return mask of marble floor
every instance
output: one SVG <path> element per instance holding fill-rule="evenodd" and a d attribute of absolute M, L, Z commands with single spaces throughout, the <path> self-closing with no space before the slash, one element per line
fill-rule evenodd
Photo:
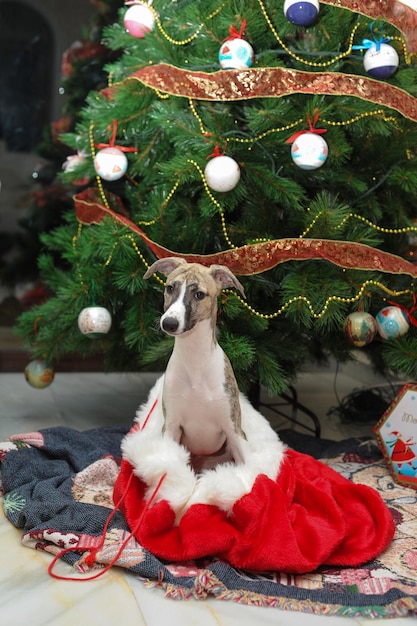
<path fill-rule="evenodd" d="M 238 605 L 213 599 L 179 602 L 165 598 L 162 590 L 148 588 L 131 574 L 113 568 L 106 576 L 83 584 L 53 579 L 48 576 L 47 569 L 50 556 L 20 545 L 20 533 L 0 514 L 0 544 L 1 548 L 0 571 L 1 623 L 16 626 L 29 623 L 33 626 L 64 626 L 75 623 L 108 626 L 119 623 L 125 626 L 159 626 L 165 622 L 173 626 L 193 625 L 204 626 L 247 626 L 256 623 L 267 625 L 292 626 L 299 625 L 301 619 L 304 626 L 348 626 L 369 624 L 372 620 L 320 616 L 268 608 Z M 53 384 L 44 390 L 34 389 L 27 384 L 22 373 L 0 373 L 0 441 L 10 435 L 60 425 L 82 430 L 100 426 L 132 423 L 137 406 L 144 401 L 157 374 L 111 374 L 83 373 L 57 373 Z M 307 367 L 301 374 L 296 387 L 299 401 L 316 414 L 320 421 L 323 438 L 342 439 L 352 435 L 371 434 L 373 423 L 347 423 L 329 411 L 354 389 L 387 384 L 374 376 L 366 364 L 359 360 L 352 364 L 338 369 L 331 365 L 323 368 Z M 301 427 L 292 425 L 283 416 L 269 412 L 270 419 L 278 428 Z M 414 617 L 389 620 L 389 626 L 404 626 L 417 623 Z M 309 415 L 300 417 L 309 425 Z"/>

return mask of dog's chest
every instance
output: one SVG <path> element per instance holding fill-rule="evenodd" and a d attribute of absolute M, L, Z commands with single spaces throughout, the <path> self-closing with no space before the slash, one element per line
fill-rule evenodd
<path fill-rule="evenodd" d="M 168 367 L 165 375 L 164 388 L 164 404 L 169 416 L 180 415 L 183 420 L 189 417 L 196 421 L 203 421 L 208 415 L 216 420 L 230 417 L 230 397 L 226 390 L 224 364 L 221 360 L 220 366 L 203 368 L 198 371 L 176 365 L 172 368 Z"/>
<path fill-rule="evenodd" d="M 207 364 L 208 368 L 200 367 L 199 369 L 182 366 L 174 361 L 169 363 L 165 375 L 163 391 L 163 402 L 165 418 L 165 428 L 174 438 L 182 443 L 192 452 L 196 454 L 212 454 L 218 451 L 224 443 L 226 437 L 233 429 L 233 405 L 225 384 L 224 353 L 212 362 Z"/>

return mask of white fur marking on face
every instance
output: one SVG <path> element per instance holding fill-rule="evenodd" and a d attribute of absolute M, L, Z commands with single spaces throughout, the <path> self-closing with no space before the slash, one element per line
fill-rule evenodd
<path fill-rule="evenodd" d="M 185 320 L 185 314 L 186 310 L 185 306 L 184 301 L 186 290 L 186 281 L 181 285 L 180 291 L 177 298 L 168 308 L 162 316 L 160 320 L 161 329 L 163 330 L 163 320 L 166 318 L 175 318 L 178 322 L 178 328 L 176 332 L 178 334 L 182 332 L 184 328 Z"/>

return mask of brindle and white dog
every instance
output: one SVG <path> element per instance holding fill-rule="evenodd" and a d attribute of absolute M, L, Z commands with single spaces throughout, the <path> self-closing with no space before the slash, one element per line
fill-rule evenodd
<path fill-rule="evenodd" d="M 228 268 L 220 265 L 205 266 L 195 263 L 188 263 L 181 258 L 169 257 L 157 261 L 150 266 L 143 278 L 148 278 L 156 272 L 160 272 L 167 277 L 164 297 L 164 313 L 160 320 L 161 329 L 167 334 L 175 337 L 174 347 L 164 375 L 162 402 L 162 408 L 165 420 L 164 429 L 174 440 L 187 448 L 191 454 L 191 464 L 197 472 L 227 462 L 244 463 L 241 441 L 246 438 L 241 426 L 241 411 L 238 386 L 229 360 L 217 341 L 216 331 L 217 297 L 224 288 L 236 288 L 244 296 L 244 288 Z"/>

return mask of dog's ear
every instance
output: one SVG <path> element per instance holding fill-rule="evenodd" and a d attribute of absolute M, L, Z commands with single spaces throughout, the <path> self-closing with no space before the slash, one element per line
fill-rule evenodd
<path fill-rule="evenodd" d="M 155 273 L 159 272 L 166 276 L 167 276 L 175 269 L 180 265 L 186 263 L 184 259 L 177 257 L 169 257 L 160 259 L 153 263 L 147 270 L 144 275 L 144 278 L 147 279 Z"/>
<path fill-rule="evenodd" d="M 215 280 L 221 283 L 222 289 L 227 288 L 231 288 L 235 287 L 241 294 L 245 298 L 246 298 L 243 286 L 234 275 L 228 267 L 220 265 L 210 265 L 210 272 Z"/>

